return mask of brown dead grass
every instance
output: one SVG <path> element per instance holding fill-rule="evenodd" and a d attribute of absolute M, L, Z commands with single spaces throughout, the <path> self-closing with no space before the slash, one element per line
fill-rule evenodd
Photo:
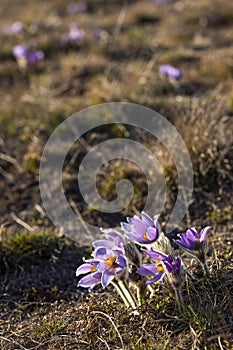
<path fill-rule="evenodd" d="M 0 11 L 1 27 L 17 20 L 22 20 L 26 27 L 26 33 L 5 38 L 1 35 L 0 92 L 1 152 L 11 158 L 0 157 L 0 190 L 2 194 L 2 203 L 0 207 L 1 240 L 0 244 L 1 286 L 0 348 L 4 350 L 28 349 L 95 349 L 202 350 L 232 349 L 233 307 L 232 272 L 232 130 L 233 90 L 232 2 L 226 0 L 170 1 L 158 6 L 151 1 L 87 1 L 89 8 L 87 13 L 72 15 L 66 14 L 66 6 L 70 1 L 32 2 L 26 1 L 18 2 L 2 2 Z M 192 225 L 203 226 L 210 223 L 214 228 L 210 238 L 214 258 L 210 286 L 198 273 L 198 268 L 192 267 L 199 278 L 185 288 L 186 312 L 179 315 L 174 301 L 160 290 L 153 300 L 145 303 L 140 316 L 136 317 L 126 311 L 120 300 L 111 288 L 104 291 L 97 289 L 92 295 L 76 289 L 75 270 L 84 255 L 89 256 L 86 248 L 54 233 L 54 228 L 42 210 L 38 184 L 38 166 L 43 147 L 51 132 L 68 116 L 87 106 L 110 101 L 128 101 L 151 107 L 172 122 L 186 143 L 193 161 L 195 186 L 192 203 L 179 229 Z M 162 216 L 162 221 L 166 222 L 176 200 L 177 182 L 176 167 L 168 152 L 157 141 L 142 131 L 120 126 L 116 128 L 92 130 L 68 155 L 64 176 L 67 195 L 72 197 L 77 169 L 75 161 L 81 160 L 91 146 L 110 137 L 130 137 L 150 147 L 158 158 L 166 178 L 168 198 Z M 144 176 L 135 166 L 117 161 L 104 166 L 97 186 L 100 192 L 108 201 L 114 197 L 115 183 L 122 178 L 131 179 L 135 186 L 134 199 L 130 206 L 111 218 L 85 207 L 81 197 L 73 198 L 86 221 L 103 226 L 115 226 L 127 216 L 142 209 L 146 199 L 146 185 Z M 20 70 L 11 53 L 12 46 L 23 42 L 27 44 L 32 38 L 38 40 L 38 48 L 45 50 L 45 60 L 27 70 Z M 85 41 L 79 45 L 62 47 L 59 36 L 69 30 L 69 23 L 77 20 L 86 33 Z M 181 69 L 184 76 L 178 85 L 157 73 L 161 63 L 169 63 Z M 15 215 L 30 226 L 33 233 L 25 233 L 25 228 L 14 222 Z M 105 33 L 101 39 L 96 39 L 92 33 L 100 27 Z M 34 33 L 29 24 L 35 20 L 40 22 L 40 29 Z"/>

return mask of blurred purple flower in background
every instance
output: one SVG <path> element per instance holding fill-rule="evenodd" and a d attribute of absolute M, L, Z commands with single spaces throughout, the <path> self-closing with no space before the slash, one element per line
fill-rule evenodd
<path fill-rule="evenodd" d="M 168 2 L 171 0 L 150 0 L 150 2 L 155 3 L 153 4 L 160 5 Z"/>
<path fill-rule="evenodd" d="M 133 218 L 127 218 L 128 223 L 122 222 L 121 224 L 122 228 L 125 232 L 126 237 L 131 240 L 137 243 L 142 244 L 150 244 L 154 242 L 158 239 L 159 233 L 159 231 L 157 225 L 158 215 L 154 216 L 153 220 L 149 215 L 148 215 L 144 212 L 141 213 L 141 218 L 135 214 Z"/>
<path fill-rule="evenodd" d="M 163 64 L 159 66 L 159 72 L 164 75 L 168 76 L 168 77 L 173 79 L 178 80 L 182 77 L 182 74 L 180 70 L 168 64 Z"/>
<path fill-rule="evenodd" d="M 29 48 L 24 45 L 16 45 L 15 47 L 14 45 L 12 52 L 15 58 L 27 58 L 29 53 Z"/>
<path fill-rule="evenodd" d="M 64 44 L 71 43 L 75 43 L 79 42 L 83 40 L 85 36 L 85 34 L 84 30 L 79 27 L 78 24 L 74 23 L 71 23 L 69 31 L 69 33 L 64 34 L 62 37 L 62 41 Z"/>
<path fill-rule="evenodd" d="M 87 4 L 83 1 L 82 1 L 75 3 L 73 2 L 68 4 L 67 8 L 67 12 L 70 14 L 80 13 L 82 12 L 86 12 L 87 10 Z"/>
<path fill-rule="evenodd" d="M 98 28 L 94 31 L 93 35 L 95 39 L 102 40 L 107 40 L 109 36 L 108 32 L 102 29 Z"/>
<path fill-rule="evenodd" d="M 15 47 L 14 45 L 12 52 L 14 56 L 19 62 L 23 60 L 27 63 L 25 64 L 34 64 L 39 61 L 44 59 L 44 52 L 40 50 L 33 50 L 28 47 L 25 45 L 16 45 Z"/>
<path fill-rule="evenodd" d="M 19 21 L 17 21 L 12 24 L 8 26 L 5 26 L 2 31 L 4 35 L 8 35 L 22 33 L 24 30 L 25 29 L 23 23 Z"/>

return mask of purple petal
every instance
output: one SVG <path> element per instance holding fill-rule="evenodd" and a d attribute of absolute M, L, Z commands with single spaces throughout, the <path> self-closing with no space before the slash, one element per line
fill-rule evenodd
<path fill-rule="evenodd" d="M 106 239 L 114 242 L 117 246 L 121 246 L 123 243 L 123 238 L 121 233 L 116 230 L 110 229 L 105 229 L 101 228 L 100 230 L 105 234 Z"/>
<path fill-rule="evenodd" d="M 150 276 L 158 273 L 158 272 L 157 268 L 155 264 L 147 264 L 149 265 L 141 266 L 141 267 L 137 269 L 137 273 L 143 276 Z"/>
<path fill-rule="evenodd" d="M 195 238 L 199 238 L 199 236 L 195 228 L 191 228 L 186 231 L 186 236 L 188 239 L 195 240 Z"/>
<path fill-rule="evenodd" d="M 160 273 L 153 278 L 147 281 L 146 281 L 145 285 L 148 285 L 159 281 L 161 282 L 165 274 L 164 273 Z"/>
<path fill-rule="evenodd" d="M 101 282 L 101 273 L 94 273 L 90 274 L 81 278 L 78 284 L 78 287 L 89 288 L 93 289 L 92 288 Z"/>
<path fill-rule="evenodd" d="M 119 255 L 116 261 L 117 264 L 119 264 L 119 267 L 124 268 L 125 268 L 127 264 L 126 263 L 126 259 L 121 255 Z"/>
<path fill-rule="evenodd" d="M 93 265 L 89 263 L 86 263 L 82 265 L 77 268 L 76 272 L 76 276 L 90 272 L 91 272 L 94 265 Z"/>
<path fill-rule="evenodd" d="M 139 238 L 140 240 L 140 235 L 137 233 L 130 232 L 126 232 L 125 234 L 127 238 L 133 241 L 139 242 L 138 241 Z"/>
<path fill-rule="evenodd" d="M 167 256 L 159 252 L 157 252 L 151 249 L 152 250 L 143 250 L 145 249 L 141 250 L 148 255 L 154 260 L 156 261 L 159 260 L 163 261 L 163 260 L 167 259 Z"/>
<path fill-rule="evenodd" d="M 92 252 L 92 256 L 95 258 L 101 259 L 105 259 L 107 254 L 107 249 L 104 247 L 98 247 Z"/>
<path fill-rule="evenodd" d="M 127 223 L 123 222 L 121 222 L 121 226 L 124 231 L 127 232 L 132 232 L 132 224 Z"/>
<path fill-rule="evenodd" d="M 133 220 L 133 224 L 135 231 L 141 235 L 144 235 L 146 232 L 148 228 L 148 226 L 141 220 L 136 216 L 134 216 Z"/>
<path fill-rule="evenodd" d="M 102 273 L 101 282 L 101 283 L 104 289 L 111 281 L 112 281 L 115 275 L 115 271 L 111 269 L 109 270 L 107 270 Z"/>
<path fill-rule="evenodd" d="M 104 248 L 102 247 L 107 248 L 112 248 L 114 246 L 114 242 L 106 240 L 98 240 L 92 243 L 92 244 L 94 248 L 100 247 Z"/>
<path fill-rule="evenodd" d="M 153 242 L 158 238 L 158 232 L 157 228 L 149 227 L 146 233 L 150 241 Z"/>
<path fill-rule="evenodd" d="M 154 227 L 157 227 L 157 222 L 160 215 L 158 215 L 160 214 L 156 215 L 153 217 L 153 221 Z"/>
<path fill-rule="evenodd" d="M 171 78 L 176 79 L 180 79 L 182 74 L 180 70 L 168 64 L 164 64 L 159 66 L 159 72 L 162 74 L 169 76 Z"/>
<path fill-rule="evenodd" d="M 204 228 L 203 228 L 200 233 L 200 242 L 202 242 L 206 240 L 206 236 L 208 231 L 211 227 L 212 226 L 208 226 Z"/>
<path fill-rule="evenodd" d="M 43 51 L 35 51 L 37 52 L 30 53 L 28 56 L 28 63 L 33 64 L 39 61 L 44 59 L 44 55 Z"/>
<path fill-rule="evenodd" d="M 13 54 L 16 58 L 20 58 L 22 57 L 27 58 L 29 52 L 27 47 L 24 45 L 17 45 L 13 47 Z"/>
<path fill-rule="evenodd" d="M 180 257 L 177 257 L 176 261 L 175 262 L 174 268 L 177 274 L 181 273 L 180 272 L 181 266 L 181 261 Z"/>
<path fill-rule="evenodd" d="M 145 222 L 145 223 L 148 227 L 152 226 L 153 228 L 154 223 L 152 219 L 149 215 L 144 212 L 142 212 L 141 215 L 143 222 Z"/>

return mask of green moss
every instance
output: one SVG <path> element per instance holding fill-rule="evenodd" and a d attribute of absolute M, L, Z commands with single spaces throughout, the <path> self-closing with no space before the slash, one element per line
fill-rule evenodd
<path fill-rule="evenodd" d="M 1 272 L 11 271 L 12 269 L 16 269 L 22 266 L 27 269 L 30 269 L 32 265 L 39 265 L 47 260 L 51 259 L 56 253 L 59 249 L 60 245 L 60 240 L 55 234 L 51 232 L 46 232 L 40 231 L 35 233 L 27 232 L 17 233 L 10 235 L 2 240 L 0 244 L 1 248 Z"/>

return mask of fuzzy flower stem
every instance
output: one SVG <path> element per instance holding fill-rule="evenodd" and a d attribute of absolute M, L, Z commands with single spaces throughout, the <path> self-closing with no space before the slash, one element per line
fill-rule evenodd
<path fill-rule="evenodd" d="M 133 309 L 134 313 L 134 315 L 138 315 L 139 313 L 137 310 L 137 303 L 134 297 L 125 281 L 119 280 L 120 281 L 115 280 L 111 282 L 114 287 L 115 287 L 125 304 L 128 308 L 130 307 Z"/>
<path fill-rule="evenodd" d="M 202 267 L 205 274 L 209 277 L 210 275 L 209 267 L 208 266 L 206 262 L 207 261 L 203 262 L 200 261 Z"/>
<path fill-rule="evenodd" d="M 177 303 L 179 311 L 180 313 L 183 307 L 183 301 L 182 294 L 180 289 L 175 289 L 175 296 Z"/>

